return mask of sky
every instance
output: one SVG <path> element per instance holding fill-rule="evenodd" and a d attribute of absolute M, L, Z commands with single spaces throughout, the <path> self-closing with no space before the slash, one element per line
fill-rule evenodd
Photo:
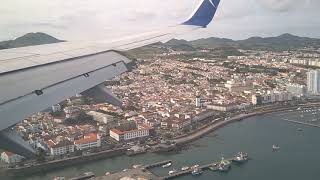
<path fill-rule="evenodd" d="M 0 40 L 9 40 L 30 32 L 44 32 L 60 39 L 71 41 L 92 40 L 106 39 L 122 37 L 128 35 L 145 32 L 168 26 L 177 24 L 186 20 L 201 0 L 1 0 L 0 13 Z M 296 35 L 320 38 L 320 13 L 319 9 L 320 5 L 320 0 L 221 0 L 217 13 L 213 21 L 207 28 L 177 38 L 180 39 L 194 39 L 210 37 L 222 37 L 236 39 L 244 39 L 253 36 L 276 36 L 285 33 L 291 33 Z"/>

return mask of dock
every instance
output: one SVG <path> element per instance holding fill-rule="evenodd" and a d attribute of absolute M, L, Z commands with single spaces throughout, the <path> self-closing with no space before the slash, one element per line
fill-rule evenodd
<path fill-rule="evenodd" d="M 309 123 L 303 122 L 292 120 L 287 119 L 283 118 L 281 120 L 293 123 L 304 125 L 314 127 L 320 128 L 320 125 L 313 124 Z"/>
<path fill-rule="evenodd" d="M 172 163 L 172 160 L 167 160 L 159 162 L 158 162 L 147 165 L 144 166 L 144 169 L 149 169 L 162 166 L 169 163 Z"/>
<path fill-rule="evenodd" d="M 124 177 L 133 178 L 137 178 L 157 180 L 167 180 L 185 176 L 189 175 L 193 175 L 192 174 L 193 169 L 191 168 L 187 170 L 183 171 L 182 170 L 172 174 L 164 176 L 158 176 L 154 174 L 154 173 L 150 171 L 153 168 L 160 167 L 168 163 L 172 163 L 172 160 L 167 160 L 159 162 L 158 162 L 146 165 L 139 168 L 137 168 L 127 169 L 122 171 L 99 177 L 94 178 L 94 180 L 118 180 Z M 202 165 L 196 168 L 203 170 L 202 171 L 210 170 L 211 171 L 219 170 L 217 165 L 222 161 L 216 161 L 218 162 L 213 162 L 208 164 Z M 231 161 L 229 162 L 233 163 L 233 158 L 228 158 L 224 160 L 226 160 Z"/>
<path fill-rule="evenodd" d="M 158 179 L 165 180 L 172 179 L 183 176 L 190 175 L 191 175 L 191 174 L 193 170 L 191 169 L 187 169 L 189 170 L 181 171 L 177 172 L 170 175 L 165 176 Z M 217 161 L 212 163 L 199 166 L 198 168 L 204 171 L 206 170 L 210 170 L 210 167 L 216 167 L 216 165 L 221 161 Z M 230 159 L 225 159 L 232 162 L 232 159 L 234 158 L 228 158 Z M 218 170 L 218 169 L 219 168 L 215 169 Z"/>

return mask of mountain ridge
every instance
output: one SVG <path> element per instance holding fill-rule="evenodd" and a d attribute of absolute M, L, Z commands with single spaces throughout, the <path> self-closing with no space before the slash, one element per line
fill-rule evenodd
<path fill-rule="evenodd" d="M 189 41 L 173 39 L 163 44 L 170 46 L 174 45 L 175 46 L 179 46 L 179 43 L 183 42 L 183 46 L 190 45 L 196 48 L 211 48 L 230 47 L 246 49 L 267 50 L 287 50 L 301 48 L 311 46 L 318 48 L 320 48 L 320 39 L 315 38 L 303 37 L 298 36 L 287 33 L 281 35 L 273 37 L 262 37 L 256 36 L 252 37 L 242 40 L 234 40 L 226 38 L 219 38 L 215 37 L 205 38 Z"/>
<path fill-rule="evenodd" d="M 311 46 L 316 48 L 320 48 L 320 39 L 307 37 L 302 37 L 294 35 L 287 33 L 281 35 L 273 37 L 263 37 L 255 36 L 242 40 L 234 40 L 226 38 L 211 37 L 207 38 L 203 38 L 195 40 L 190 41 L 179 39 L 173 39 L 165 43 L 158 43 L 164 46 L 169 47 L 174 50 L 193 51 L 200 48 L 206 48 L 210 49 L 219 48 L 233 48 L 242 49 L 265 50 L 289 50 Z M 0 42 L 0 49 L 5 49 L 36 45 L 64 42 L 64 40 L 60 40 L 54 37 L 47 34 L 40 32 L 35 33 L 29 33 L 17 38 L 13 40 L 5 41 Z"/>

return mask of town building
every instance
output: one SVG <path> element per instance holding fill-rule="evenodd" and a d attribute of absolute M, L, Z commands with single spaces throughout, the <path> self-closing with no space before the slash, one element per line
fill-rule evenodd
<path fill-rule="evenodd" d="M 288 84 L 286 88 L 288 89 L 286 90 L 294 96 L 297 97 L 301 97 L 305 96 L 307 89 L 305 85 L 295 84 L 290 84 L 292 83 Z"/>
<path fill-rule="evenodd" d="M 52 112 L 60 112 L 61 110 L 61 105 L 59 104 L 55 104 L 57 105 L 53 105 L 52 108 Z"/>
<path fill-rule="evenodd" d="M 311 71 L 307 72 L 307 89 L 310 94 L 317 95 L 320 93 L 320 70 L 309 70 Z"/>
<path fill-rule="evenodd" d="M 172 117 L 168 119 L 161 122 L 161 128 L 166 129 L 172 129 L 177 130 L 182 129 L 190 125 L 191 125 L 192 120 L 190 119 L 192 118 L 182 118 Z"/>
<path fill-rule="evenodd" d="M 90 133 L 83 136 L 83 137 L 79 139 L 74 141 L 75 148 L 78 150 L 82 150 L 92 148 L 96 148 L 101 146 L 101 141 L 100 137 L 98 133 Z"/>
<path fill-rule="evenodd" d="M 21 162 L 24 158 L 24 157 L 17 154 L 12 153 L 7 151 L 3 152 L 1 154 L 1 160 L 6 163 L 9 164 L 15 164 Z"/>
<path fill-rule="evenodd" d="M 102 123 L 107 124 L 114 121 L 114 117 L 113 116 L 98 112 L 94 111 L 91 111 L 87 113 L 87 114 L 92 116 L 95 121 Z"/>
<path fill-rule="evenodd" d="M 202 106 L 201 97 L 199 96 L 197 96 L 195 100 L 196 106 L 197 107 L 201 107 Z"/>
<path fill-rule="evenodd" d="M 73 153 L 75 149 L 75 145 L 70 141 L 66 139 L 60 140 L 62 141 L 55 142 L 51 139 L 47 141 L 47 145 L 49 150 L 49 152 L 51 156 L 58 156 L 70 153 Z"/>
<path fill-rule="evenodd" d="M 218 111 L 221 111 L 226 112 L 231 111 L 237 109 L 237 105 L 232 103 L 229 104 L 223 103 L 219 104 L 209 104 L 207 105 L 207 109 Z"/>
<path fill-rule="evenodd" d="M 247 81 L 239 82 L 234 82 L 233 80 L 231 81 L 227 81 L 225 84 L 225 86 L 230 92 L 235 93 L 240 93 L 244 91 L 251 90 L 252 88 L 253 87 L 251 82 L 245 82 Z"/>
<path fill-rule="evenodd" d="M 287 101 L 291 101 L 292 99 L 292 94 L 286 91 L 269 91 L 265 94 L 256 94 L 252 95 L 252 104 L 255 105 L 260 105 L 269 103 L 282 102 Z"/>
<path fill-rule="evenodd" d="M 127 131 L 123 131 L 115 128 L 110 130 L 110 137 L 114 139 L 119 142 L 122 141 L 128 141 L 137 139 L 142 138 L 148 137 L 150 134 L 150 130 L 153 129 L 147 126 L 140 126 L 136 129 L 135 129 Z"/>

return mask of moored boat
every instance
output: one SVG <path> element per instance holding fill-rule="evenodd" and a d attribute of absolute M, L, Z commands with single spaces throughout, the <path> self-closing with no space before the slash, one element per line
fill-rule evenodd
<path fill-rule="evenodd" d="M 236 154 L 232 160 L 234 162 L 239 163 L 243 163 L 247 161 L 248 161 L 249 158 L 247 153 L 239 152 L 237 155 Z"/>
<path fill-rule="evenodd" d="M 184 167 L 182 167 L 181 170 L 184 171 L 191 169 L 187 166 Z"/>
<path fill-rule="evenodd" d="M 280 150 L 280 146 L 279 145 L 275 145 L 275 143 L 272 147 L 273 151 L 277 151 Z"/>
<path fill-rule="evenodd" d="M 222 156 L 222 159 L 220 163 L 218 165 L 218 170 L 222 172 L 226 172 L 230 170 L 229 169 L 231 168 L 231 162 L 227 160 L 225 160 Z"/>
<path fill-rule="evenodd" d="M 169 163 L 166 164 L 161 167 L 166 168 L 167 168 L 171 166 L 173 164 L 169 162 Z"/>
<path fill-rule="evenodd" d="M 173 170 L 169 171 L 168 174 L 171 175 L 177 172 L 174 168 Z"/>
<path fill-rule="evenodd" d="M 197 167 L 198 168 L 194 168 L 192 172 L 193 177 L 194 176 L 201 175 L 203 173 L 202 169 Z"/>

